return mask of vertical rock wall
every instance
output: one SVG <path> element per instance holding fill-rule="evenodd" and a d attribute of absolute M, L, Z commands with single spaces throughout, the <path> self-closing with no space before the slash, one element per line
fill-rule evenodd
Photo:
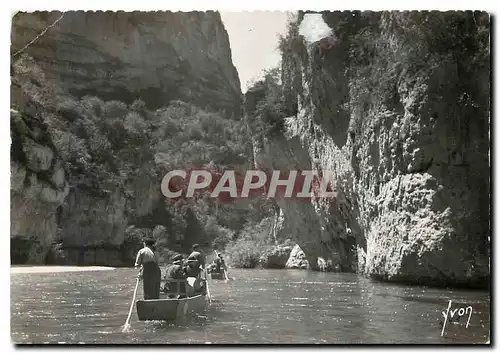
<path fill-rule="evenodd" d="M 353 269 L 378 279 L 421 284 L 485 287 L 489 276 L 489 117 L 490 113 L 489 14 L 476 12 L 411 12 L 357 13 L 325 12 L 322 19 L 333 29 L 338 42 L 321 57 L 316 44 L 306 44 L 300 37 L 290 38 L 283 54 L 283 78 L 286 102 L 295 115 L 286 120 L 286 133 L 267 142 L 257 159 L 275 168 L 315 168 L 336 171 L 338 198 L 328 203 L 312 203 L 305 205 L 284 201 L 280 203 L 284 216 L 284 226 L 294 241 L 299 243 L 314 267 L 316 257 L 339 258 L 344 270 Z"/>

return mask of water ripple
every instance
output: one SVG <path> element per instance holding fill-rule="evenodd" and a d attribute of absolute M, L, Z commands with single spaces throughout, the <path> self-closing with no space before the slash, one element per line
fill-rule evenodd
<path fill-rule="evenodd" d="M 17 274 L 11 277 L 11 336 L 14 343 L 123 344 L 156 344 L 179 343 L 209 344 L 224 343 L 240 344 L 273 343 L 321 344 L 332 343 L 342 344 L 355 343 L 469 343 L 486 341 L 489 331 L 489 297 L 487 293 L 442 290 L 377 283 L 352 274 L 317 273 L 300 271 L 294 272 L 273 270 L 259 271 L 230 269 L 236 280 L 231 282 L 210 282 L 213 301 L 206 311 L 179 321 L 153 321 L 139 322 L 134 310 L 130 332 L 122 334 L 121 329 L 127 317 L 134 286 L 135 269 L 118 269 L 111 271 L 81 272 L 45 274 Z M 471 304 L 474 310 L 469 329 L 449 325 L 441 338 L 440 312 L 446 310 L 448 298 Z M 142 288 L 137 295 L 142 297 Z"/>

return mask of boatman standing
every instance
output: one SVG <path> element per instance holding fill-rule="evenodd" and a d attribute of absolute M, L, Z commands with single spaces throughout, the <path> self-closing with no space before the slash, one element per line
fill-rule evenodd
<path fill-rule="evenodd" d="M 135 265 L 135 268 L 141 267 L 140 276 L 143 281 L 143 289 L 144 299 L 159 299 L 161 283 L 161 271 L 158 264 L 158 260 L 154 252 L 154 247 L 155 241 L 149 238 L 144 240 L 144 246 L 137 254 Z"/>
<path fill-rule="evenodd" d="M 218 253 L 217 262 L 216 264 L 217 268 L 217 272 L 223 272 L 227 270 L 227 268 L 225 262 L 221 253 Z"/>

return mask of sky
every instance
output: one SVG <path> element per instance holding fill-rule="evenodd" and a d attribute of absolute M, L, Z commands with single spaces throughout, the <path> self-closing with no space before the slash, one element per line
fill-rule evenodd
<path fill-rule="evenodd" d="M 225 12 L 221 11 L 221 16 L 229 36 L 233 63 L 238 72 L 241 84 L 242 91 L 246 92 L 249 81 L 258 76 L 264 69 L 268 69 L 277 65 L 280 59 L 280 55 L 277 49 L 278 41 L 278 33 L 283 34 L 286 28 L 287 13 L 283 12 L 260 11 L 244 12 Z"/>

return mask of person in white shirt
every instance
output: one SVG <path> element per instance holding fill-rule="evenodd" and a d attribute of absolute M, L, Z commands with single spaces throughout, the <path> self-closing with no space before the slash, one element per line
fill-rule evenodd
<path fill-rule="evenodd" d="M 140 275 L 143 281 L 143 289 L 144 299 L 159 299 L 160 295 L 161 279 L 161 271 L 158 264 L 158 260 L 156 255 L 154 252 L 154 240 L 150 239 L 146 239 L 144 242 L 144 246 L 137 254 L 135 265 L 135 268 L 141 267 L 141 271 Z"/>

